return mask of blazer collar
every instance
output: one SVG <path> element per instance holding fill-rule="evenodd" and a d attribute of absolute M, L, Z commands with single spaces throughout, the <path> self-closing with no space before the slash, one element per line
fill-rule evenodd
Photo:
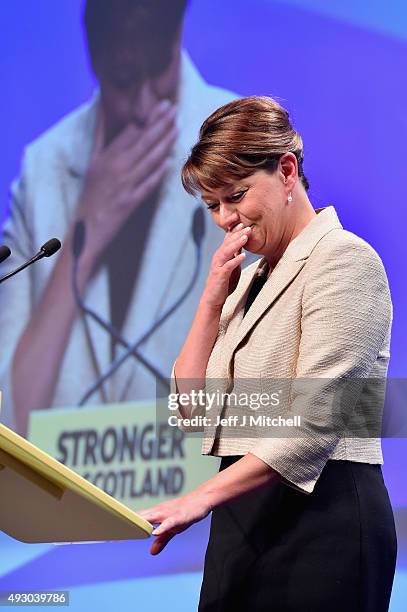
<path fill-rule="evenodd" d="M 60 144 L 64 149 L 66 164 L 69 174 L 76 179 L 82 179 L 86 173 L 89 166 L 89 161 L 91 156 L 94 138 L 94 132 L 100 107 L 100 90 L 96 89 L 90 100 L 79 109 L 71 119 L 75 119 L 75 129 L 67 131 L 64 141 Z"/>
<path fill-rule="evenodd" d="M 299 261 L 307 258 L 320 240 L 324 236 L 333 229 L 342 229 L 342 225 L 339 220 L 336 212 L 334 206 L 330 206 L 315 209 L 316 215 L 305 227 L 296 238 L 291 241 L 283 255 L 280 261 L 284 260 Z"/>
<path fill-rule="evenodd" d="M 317 243 L 328 233 L 333 230 L 343 228 L 333 206 L 315 209 L 316 215 L 296 238 L 291 241 L 283 255 L 279 261 L 246 315 L 243 317 L 246 299 L 256 274 L 262 274 L 267 267 L 266 259 L 262 258 L 253 268 L 253 272 L 243 276 L 234 296 L 225 312 L 228 325 L 225 339 L 228 368 L 230 366 L 234 352 L 259 319 L 300 272 Z"/>

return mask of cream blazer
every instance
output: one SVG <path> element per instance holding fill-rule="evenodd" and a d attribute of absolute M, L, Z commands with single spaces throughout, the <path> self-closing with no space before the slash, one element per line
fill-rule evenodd
<path fill-rule="evenodd" d="M 233 435 L 231 424 L 214 426 L 217 416 L 227 419 L 232 407 L 221 399 L 211 407 L 211 426 L 203 426 L 202 453 L 222 456 L 252 453 L 281 474 L 284 483 L 306 493 L 311 493 L 328 459 L 383 464 L 380 437 L 371 437 L 372 428 L 359 426 L 373 420 L 380 425 L 388 364 L 392 316 L 392 306 L 387 277 L 380 257 L 367 242 L 343 228 L 333 206 L 316 209 L 317 215 L 289 245 L 244 317 L 244 308 L 247 296 L 255 276 L 263 271 L 266 261 L 262 259 L 249 266 L 243 271 L 237 288 L 225 302 L 220 319 L 219 330 L 207 367 L 206 376 L 206 392 L 254 391 L 271 392 L 289 382 L 289 393 L 278 408 L 278 413 L 290 417 L 301 414 L 301 426 L 286 428 L 278 434 L 264 426 L 256 437 L 247 429 Z M 350 424 L 355 416 L 359 428 L 349 437 L 344 436 L 343 420 L 336 418 L 344 403 Z M 199 406 L 191 416 L 209 414 Z M 368 385 L 367 379 L 385 384 Z M 335 400 L 342 398 L 341 407 Z M 186 431 L 193 428 L 180 425 Z M 341 391 L 348 384 L 347 393 Z"/>

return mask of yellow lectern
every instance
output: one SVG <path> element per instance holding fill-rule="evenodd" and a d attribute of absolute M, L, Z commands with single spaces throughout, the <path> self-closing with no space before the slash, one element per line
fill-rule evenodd
<path fill-rule="evenodd" d="M 15 539 L 29 543 L 41 543 L 103 541 L 148 538 L 153 530 L 152 525 L 127 507 L 34 445 L 5 426 L 0 423 L 0 529 Z"/>

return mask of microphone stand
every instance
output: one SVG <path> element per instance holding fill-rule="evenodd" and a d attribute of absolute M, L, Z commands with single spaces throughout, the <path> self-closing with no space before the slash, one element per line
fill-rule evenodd
<path fill-rule="evenodd" d="M 78 286 L 78 276 L 80 255 L 83 249 L 85 238 L 85 228 L 82 221 L 78 221 L 74 231 L 73 250 L 73 255 L 74 261 L 72 271 L 72 287 L 75 301 L 77 306 L 85 316 L 89 316 L 108 333 L 121 345 L 127 349 L 126 356 L 132 355 L 136 360 L 140 362 L 165 386 L 169 388 L 168 381 L 160 371 L 156 368 L 123 338 L 119 331 L 109 322 L 103 319 L 92 309 L 87 306 L 83 299 Z M 99 377 L 96 382 L 97 388 L 103 385 L 104 380 Z M 78 405 L 82 406 L 84 402 L 81 401 Z"/>
<path fill-rule="evenodd" d="M 197 281 L 201 264 L 202 255 L 201 248 L 205 227 L 205 223 L 204 214 L 202 208 L 197 208 L 194 214 L 192 226 L 192 233 L 196 248 L 196 258 L 194 271 L 191 279 L 188 285 L 182 294 L 170 308 L 135 342 L 129 345 L 126 351 L 114 361 L 101 377 L 92 385 L 79 402 L 79 406 L 84 405 L 103 383 L 121 366 L 123 362 L 147 340 L 167 320 L 186 298 L 193 288 Z M 161 378 L 161 381 L 169 392 L 170 386 L 167 378 Z"/>
<path fill-rule="evenodd" d="M 48 240 L 41 248 L 40 251 L 29 260 L 14 270 L 0 278 L 0 284 L 7 280 L 26 268 L 44 257 L 49 257 L 59 250 L 61 244 L 59 240 L 55 238 Z"/>

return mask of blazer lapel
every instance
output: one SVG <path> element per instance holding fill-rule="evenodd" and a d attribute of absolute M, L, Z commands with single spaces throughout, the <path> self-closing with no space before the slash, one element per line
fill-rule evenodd
<path fill-rule="evenodd" d="M 253 303 L 245 316 L 243 316 L 245 303 L 252 283 L 251 281 L 244 294 L 239 302 L 239 308 L 235 316 L 236 323 L 235 330 L 230 337 L 230 343 L 228 350 L 231 359 L 237 348 L 251 330 L 266 311 L 271 308 L 274 302 L 297 275 L 305 265 L 305 260 L 299 261 L 286 261 L 280 260 Z"/>
<path fill-rule="evenodd" d="M 231 295 L 223 307 L 220 327 L 221 331 L 226 328 L 231 329 L 237 319 L 240 321 L 243 316 L 244 308 L 249 291 L 256 276 L 267 262 L 264 258 L 257 262 L 257 266 L 253 265 L 253 270 L 252 274 L 243 274 L 235 291 Z"/>
<path fill-rule="evenodd" d="M 310 254 L 318 242 L 330 231 L 342 228 L 334 208 L 329 207 L 315 209 L 316 215 L 296 238 L 292 240 L 245 316 L 244 309 L 247 297 L 255 275 L 265 263 L 265 259 L 262 260 L 253 275 L 249 276 L 239 292 L 238 299 L 228 309 L 229 323 L 225 338 L 225 363 L 229 378 L 231 374 L 231 366 L 234 354 L 238 347 L 250 332 L 259 320 L 303 269 Z"/>

